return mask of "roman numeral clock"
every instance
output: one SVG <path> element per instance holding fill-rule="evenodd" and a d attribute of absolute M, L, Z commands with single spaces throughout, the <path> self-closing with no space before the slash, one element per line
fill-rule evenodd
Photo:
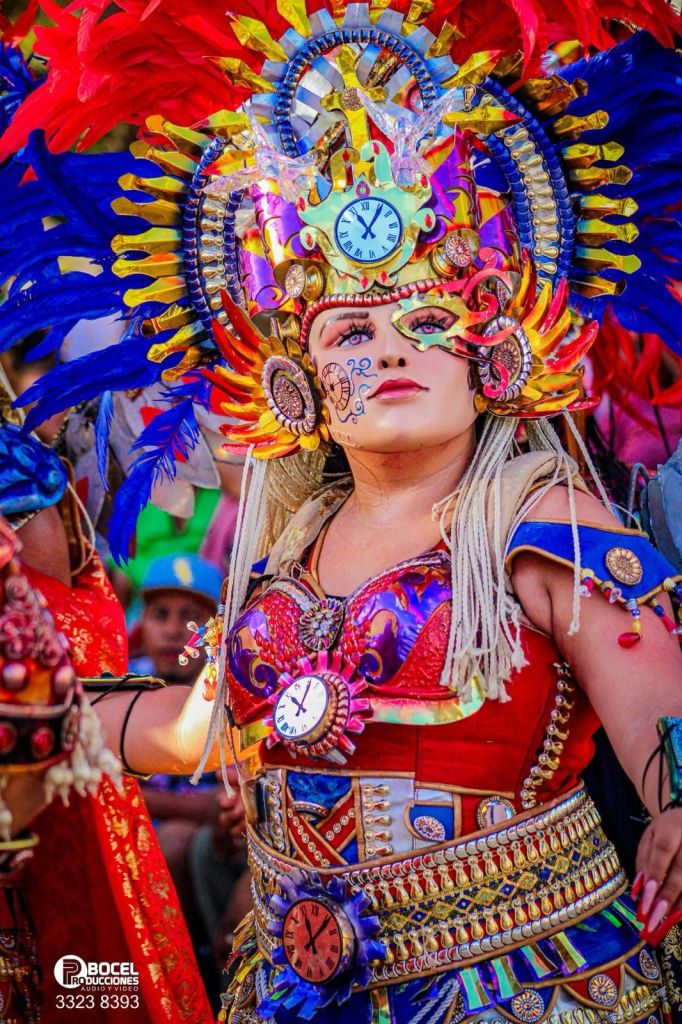
<path fill-rule="evenodd" d="M 310 251 L 320 248 L 327 263 L 341 276 L 338 292 L 366 291 L 376 283 L 390 288 L 396 273 L 412 258 L 420 232 L 429 232 L 437 225 L 434 211 L 426 205 L 431 197 L 431 187 L 427 176 L 420 174 L 410 190 L 398 187 L 395 182 L 388 152 L 383 144 L 372 140 L 362 146 L 359 153 L 351 148 L 334 154 L 331 161 L 332 188 L 324 198 L 311 194 L 308 200 L 301 198 L 298 203 L 298 213 L 305 226 L 300 233 L 301 244 Z"/>
<path fill-rule="evenodd" d="M 400 215 L 394 206 L 382 198 L 370 195 L 366 198 L 358 198 L 348 203 L 336 220 L 335 235 L 337 246 L 347 256 L 353 260 L 363 263 L 372 263 L 384 260 L 391 255 L 400 244 L 403 231 L 402 221 Z"/>

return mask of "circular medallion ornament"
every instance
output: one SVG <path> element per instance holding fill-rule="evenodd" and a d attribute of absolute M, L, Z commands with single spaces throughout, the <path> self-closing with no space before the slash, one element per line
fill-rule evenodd
<path fill-rule="evenodd" d="M 501 402 L 511 401 L 520 395 L 530 376 L 532 365 L 532 357 L 530 345 L 525 332 L 517 322 L 510 317 L 502 315 L 494 318 L 486 327 L 483 333 L 485 337 L 493 337 L 503 331 L 514 328 L 513 332 L 504 340 L 493 346 L 481 346 L 478 350 L 480 356 L 485 360 L 479 364 L 478 370 L 484 394 Z"/>
<path fill-rule="evenodd" d="M 284 286 L 285 290 L 290 297 L 296 299 L 302 297 L 306 284 L 306 275 L 304 267 L 298 263 L 294 263 L 287 270 L 284 280 Z"/>
<path fill-rule="evenodd" d="M 455 267 L 463 269 L 469 266 L 473 259 L 472 253 L 470 247 L 462 236 L 454 233 L 449 233 L 444 240 L 443 245 L 444 254 L 448 261 Z"/>
<path fill-rule="evenodd" d="M 605 565 L 613 580 L 627 586 L 635 586 L 642 580 L 643 568 L 640 559 L 629 549 L 618 545 L 608 550 L 605 556 Z"/>
<path fill-rule="evenodd" d="M 266 403 L 279 423 L 296 435 L 315 433 L 317 421 L 317 408 L 314 394 L 310 381 L 301 367 L 293 360 L 285 356 L 270 356 L 262 367 L 261 380 Z"/>
<path fill-rule="evenodd" d="M 513 997 L 510 1006 L 512 1012 L 518 1019 L 526 1024 L 533 1024 L 541 1019 L 545 1011 L 545 1005 L 543 999 L 536 990 L 529 989 L 524 990 Z"/>
<path fill-rule="evenodd" d="M 417 815 L 412 824 L 415 832 L 423 839 L 438 842 L 443 841 L 446 835 L 444 825 L 434 815 Z"/>
<path fill-rule="evenodd" d="M 647 949 L 642 949 L 639 954 L 638 959 L 639 968 L 643 976 L 650 980 L 657 980 L 660 976 L 660 972 L 657 964 L 654 958 Z"/>
<path fill-rule="evenodd" d="M 342 625 L 345 613 L 345 607 L 343 602 L 334 598 L 326 598 L 325 600 L 317 602 L 304 612 L 300 617 L 298 626 L 299 636 L 306 648 L 311 651 L 327 650 L 334 644 Z"/>
<path fill-rule="evenodd" d="M 501 823 L 513 817 L 517 813 L 511 801 L 501 796 L 492 795 L 480 801 L 476 811 L 476 817 L 478 826 L 482 829 L 497 824 Z"/>
<path fill-rule="evenodd" d="M 614 981 L 607 974 L 599 973 L 591 977 L 588 983 L 588 994 L 593 1001 L 601 1006 L 613 1006 L 616 1002 L 618 998 L 618 989 Z"/>
<path fill-rule="evenodd" d="M 269 703 L 273 705 L 273 713 L 264 720 L 273 730 L 266 742 L 270 748 L 280 742 L 295 756 L 299 754 L 314 758 L 320 757 L 339 765 L 343 764 L 356 748 L 346 733 L 360 733 L 364 728 L 364 722 L 360 715 L 369 711 L 369 700 L 357 696 L 367 685 L 364 679 L 351 680 L 355 670 L 350 666 L 345 666 L 340 655 L 321 651 L 314 659 L 302 658 L 297 664 L 297 674 L 281 673 L 277 690 L 269 697 Z"/>

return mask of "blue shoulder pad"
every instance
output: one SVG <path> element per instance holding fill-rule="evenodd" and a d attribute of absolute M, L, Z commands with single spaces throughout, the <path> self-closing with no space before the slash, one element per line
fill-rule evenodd
<path fill-rule="evenodd" d="M 640 604 L 649 600 L 663 589 L 670 591 L 678 590 L 682 577 L 660 552 L 653 546 L 645 535 L 635 530 L 578 525 L 582 579 L 591 579 L 603 590 L 614 593 L 614 598 L 626 603 L 633 600 Z M 514 556 L 523 551 L 533 552 L 572 568 L 574 564 L 574 545 L 570 523 L 531 521 L 522 522 L 512 536 L 506 559 L 508 568 Z"/>

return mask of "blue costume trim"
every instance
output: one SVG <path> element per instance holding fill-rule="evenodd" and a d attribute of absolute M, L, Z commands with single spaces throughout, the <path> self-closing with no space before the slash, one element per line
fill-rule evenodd
<path fill-rule="evenodd" d="M 478 964 L 388 987 L 388 996 L 392 1021 L 396 1024 L 407 1024 L 419 1014 L 431 1024 L 441 1024 L 451 1007 L 456 991 L 460 992 L 466 1016 L 507 1004 L 526 986 L 532 986 L 548 1002 L 554 996 L 556 984 L 570 983 L 571 976 L 580 975 L 586 970 L 597 971 L 600 966 L 627 959 L 636 967 L 636 954 L 641 945 L 640 928 L 630 896 L 622 895 L 603 910 L 549 938 L 532 943 Z M 261 967 L 259 1013 L 270 1016 L 278 1024 L 292 1024 L 296 1019 L 314 1020 L 320 1024 L 339 1024 L 351 1020 L 367 1024 L 372 1018 L 370 995 L 366 992 L 353 993 L 339 1005 L 330 1000 L 310 998 L 310 986 L 289 976 L 273 975 L 273 968 L 265 962 Z"/>
<path fill-rule="evenodd" d="M 7 516 L 39 511 L 55 504 L 63 497 L 68 481 L 66 470 L 58 454 L 37 439 L 24 433 L 19 426 L 3 422 L 0 426 L 0 514 Z"/>
<path fill-rule="evenodd" d="M 580 561 L 583 570 L 591 572 L 597 585 L 601 585 L 615 582 L 621 593 L 616 599 L 624 603 L 633 599 L 641 604 L 663 589 L 665 582 L 678 583 L 682 578 L 675 569 L 651 543 L 645 535 L 633 530 L 609 529 L 579 525 Z M 523 551 L 533 552 L 570 567 L 574 565 L 575 559 L 571 524 L 567 523 L 525 521 L 517 528 L 512 537 L 506 559 L 508 567 L 515 555 Z M 621 579 L 617 579 L 607 566 L 605 557 L 615 548 L 625 548 L 640 562 L 642 573 L 639 582 L 629 585 Z"/>

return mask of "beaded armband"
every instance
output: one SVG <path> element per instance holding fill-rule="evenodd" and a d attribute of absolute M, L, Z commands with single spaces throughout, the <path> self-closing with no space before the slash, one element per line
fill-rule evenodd
<path fill-rule="evenodd" d="M 619 635 L 618 642 L 625 649 L 634 646 L 641 638 L 640 606 L 648 603 L 670 633 L 682 634 L 682 627 L 668 616 L 658 597 L 662 591 L 670 593 L 678 604 L 682 599 L 682 577 L 658 550 L 654 548 L 646 536 L 633 530 L 578 525 L 578 532 L 581 569 L 580 576 L 580 592 L 582 597 L 589 598 L 596 586 L 609 602 L 621 605 L 631 616 L 630 628 Z M 514 556 L 523 551 L 536 553 L 558 563 L 573 568 L 575 561 L 572 529 L 569 523 L 525 521 L 513 533 L 506 560 L 508 570 Z"/>

